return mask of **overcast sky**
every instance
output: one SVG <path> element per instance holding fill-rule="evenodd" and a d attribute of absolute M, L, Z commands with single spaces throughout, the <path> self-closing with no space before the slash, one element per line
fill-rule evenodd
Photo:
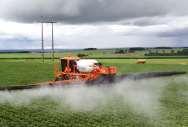
<path fill-rule="evenodd" d="M 54 21 L 58 22 L 54 25 L 55 43 L 55 48 L 81 48 L 94 47 L 101 48 L 142 46 L 142 47 L 165 46 L 188 46 L 188 7 L 187 9 L 188 0 L 0 0 L 0 49 L 31 49 L 40 48 L 41 44 L 41 26 L 40 22 L 45 21 Z M 45 23 L 44 28 L 45 48 L 50 48 L 51 30 L 51 26 Z"/>

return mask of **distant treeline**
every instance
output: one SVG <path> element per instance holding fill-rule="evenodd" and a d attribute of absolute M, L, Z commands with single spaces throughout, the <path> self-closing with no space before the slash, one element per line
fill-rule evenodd
<path fill-rule="evenodd" d="M 145 49 L 146 48 L 138 47 L 134 47 L 134 48 L 120 49 L 116 49 L 115 52 L 116 54 L 120 54 L 133 53 L 137 51 L 144 51 Z"/>
<path fill-rule="evenodd" d="M 97 50 L 97 48 L 86 48 L 83 50 Z"/>
<path fill-rule="evenodd" d="M 0 53 L 31 53 L 31 51 L 0 51 Z"/>
<path fill-rule="evenodd" d="M 163 52 L 158 52 L 157 50 L 154 52 L 150 50 L 149 51 L 148 53 L 145 53 L 145 56 L 187 56 L 188 54 L 188 49 L 186 48 L 180 51 L 171 50 L 170 52 L 166 52 L 164 49 Z"/>

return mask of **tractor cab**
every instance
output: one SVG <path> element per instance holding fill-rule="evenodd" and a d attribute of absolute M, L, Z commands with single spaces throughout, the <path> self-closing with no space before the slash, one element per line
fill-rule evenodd
<path fill-rule="evenodd" d="M 65 57 L 60 59 L 61 65 L 61 71 L 64 72 L 73 72 L 78 71 L 77 68 L 77 63 L 76 62 L 80 59 L 77 57 Z"/>

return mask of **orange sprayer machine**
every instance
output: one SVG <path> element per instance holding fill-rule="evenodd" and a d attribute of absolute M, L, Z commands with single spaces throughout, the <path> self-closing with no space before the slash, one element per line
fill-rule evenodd
<path fill-rule="evenodd" d="M 60 85 L 63 84 L 82 83 L 82 82 L 90 84 L 97 83 L 104 83 L 101 81 L 101 77 L 105 82 L 108 79 L 109 82 L 112 81 L 114 76 L 116 75 L 117 71 L 116 67 L 112 66 L 106 67 L 104 66 L 96 60 L 92 59 L 81 59 L 78 57 L 68 56 L 70 57 L 65 57 L 60 59 L 61 70 L 60 68 L 59 70 L 59 66 L 55 65 L 55 71 L 54 69 L 55 78 L 53 83 L 52 83 L 53 85 L 60 84 Z"/>

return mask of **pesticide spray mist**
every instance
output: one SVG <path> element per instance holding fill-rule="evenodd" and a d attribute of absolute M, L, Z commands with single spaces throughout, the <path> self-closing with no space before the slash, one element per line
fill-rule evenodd
<path fill-rule="evenodd" d="M 147 115 L 156 115 L 157 113 L 155 109 L 160 107 L 160 102 L 159 100 L 164 89 L 166 85 L 170 84 L 172 80 L 176 82 L 185 82 L 188 80 L 184 77 L 179 77 L 175 78 L 161 78 L 142 80 L 135 81 L 127 80 L 121 82 L 113 85 L 109 87 L 105 86 L 90 86 L 90 87 L 83 85 L 78 85 L 62 87 L 56 87 L 52 88 L 46 87 L 36 89 L 17 91 L 11 91 L 13 92 L 6 91 L 0 92 L 0 103 L 8 103 L 14 106 L 14 105 L 18 106 L 22 106 L 31 105 L 32 101 L 46 97 L 53 100 L 59 104 L 59 108 L 64 105 L 68 106 L 71 110 L 78 111 L 92 111 L 97 109 L 110 103 L 113 99 L 112 98 L 118 99 L 126 105 L 130 106 L 133 111 L 143 113 Z"/>

